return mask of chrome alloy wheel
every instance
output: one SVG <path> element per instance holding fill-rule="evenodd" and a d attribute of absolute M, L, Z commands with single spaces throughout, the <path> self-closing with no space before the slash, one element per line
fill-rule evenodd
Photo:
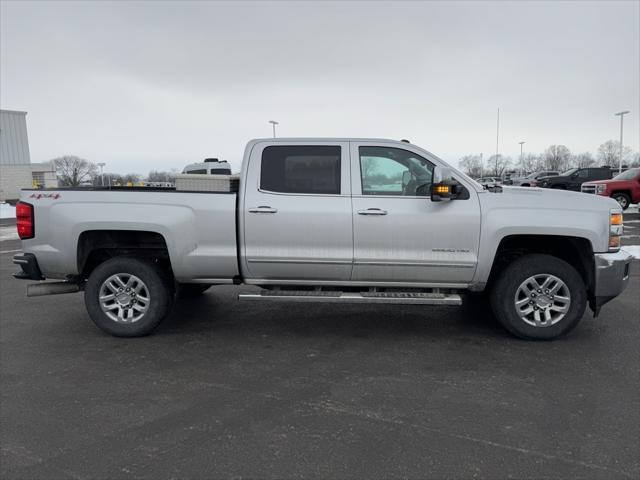
<path fill-rule="evenodd" d="M 515 294 L 515 308 L 520 318 L 528 324 L 537 327 L 547 327 L 555 324 L 564 318 L 568 311 L 571 304 L 571 298 L 569 288 L 560 278 L 550 274 L 540 274 L 529 277 L 521 283 Z"/>
<path fill-rule="evenodd" d="M 628 206 L 628 200 L 626 196 L 624 195 L 617 195 L 615 199 L 617 201 L 621 208 L 626 209 Z"/>
<path fill-rule="evenodd" d="M 112 320 L 119 323 L 133 323 L 138 321 L 144 316 L 148 309 L 150 304 L 150 296 L 148 288 L 142 280 L 134 275 L 123 273 L 118 273 L 107 278 L 102 284 L 99 291 L 99 300 L 102 311 Z"/>

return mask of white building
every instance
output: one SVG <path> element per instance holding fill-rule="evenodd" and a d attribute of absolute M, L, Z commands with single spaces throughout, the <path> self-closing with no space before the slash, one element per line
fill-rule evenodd
<path fill-rule="evenodd" d="M 13 200 L 18 199 L 22 188 L 37 188 L 58 187 L 56 174 L 50 163 L 38 163 L 32 164 L 30 158 L 26 122 L 26 112 L 6 110 L 0 110 L 0 201 Z"/>

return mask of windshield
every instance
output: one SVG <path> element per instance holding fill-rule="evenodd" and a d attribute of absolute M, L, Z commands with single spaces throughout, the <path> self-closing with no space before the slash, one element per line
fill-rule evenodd
<path fill-rule="evenodd" d="M 633 179 L 640 174 L 640 168 L 632 168 L 614 177 L 614 180 L 631 180 Z"/>
<path fill-rule="evenodd" d="M 569 176 L 578 170 L 577 168 L 572 168 L 561 174 L 561 176 Z"/>

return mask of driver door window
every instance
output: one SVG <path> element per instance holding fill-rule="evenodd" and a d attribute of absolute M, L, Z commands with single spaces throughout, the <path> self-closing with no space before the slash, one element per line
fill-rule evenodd
<path fill-rule="evenodd" d="M 408 151 L 396 148 L 376 147 L 363 147 L 359 147 L 360 165 L 363 195 L 404 196 L 428 196 L 433 174 L 433 165 L 423 158 Z"/>

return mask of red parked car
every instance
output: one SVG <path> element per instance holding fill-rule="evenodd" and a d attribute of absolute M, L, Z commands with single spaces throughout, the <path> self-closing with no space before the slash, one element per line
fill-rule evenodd
<path fill-rule="evenodd" d="M 633 168 L 621 173 L 612 179 L 607 180 L 593 181 L 582 184 L 581 189 L 582 193 L 594 193 L 599 195 L 611 197 L 617 201 L 623 209 L 627 209 L 630 204 L 635 203 L 640 203 L 640 168 Z"/>

